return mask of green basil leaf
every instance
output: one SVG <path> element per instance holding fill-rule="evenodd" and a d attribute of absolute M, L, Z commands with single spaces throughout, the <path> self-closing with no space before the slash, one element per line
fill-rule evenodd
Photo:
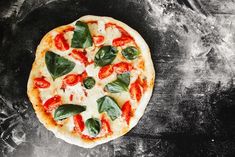
<path fill-rule="evenodd" d="M 121 111 L 120 108 L 117 103 L 112 97 L 108 96 L 104 96 L 102 97 L 97 100 L 98 110 L 99 113 L 106 112 L 111 119 L 111 120 L 115 120 L 117 118 L 121 115 Z"/>
<path fill-rule="evenodd" d="M 75 66 L 75 63 L 61 56 L 54 53 L 55 52 L 47 51 L 45 57 L 45 61 L 47 68 L 53 79 L 54 81 L 57 78 L 66 74 L 73 70 Z"/>
<path fill-rule="evenodd" d="M 130 82 L 130 73 L 128 72 L 126 73 L 118 74 L 117 76 L 117 80 L 114 81 L 110 83 L 106 84 L 104 89 L 109 92 L 112 93 L 119 93 L 124 91 L 128 91 L 128 87 Z"/>
<path fill-rule="evenodd" d="M 73 37 L 71 43 L 71 47 L 76 48 L 86 48 L 92 46 L 93 42 L 92 41 L 91 35 L 87 24 L 83 22 L 79 21 L 77 21 L 75 25 L 76 27 L 74 31 Z"/>
<path fill-rule="evenodd" d="M 90 77 L 87 77 L 87 78 L 83 80 L 83 84 L 86 89 L 90 89 L 93 88 L 96 82 L 94 78 Z"/>
<path fill-rule="evenodd" d="M 100 120 L 99 120 L 96 118 L 91 118 L 87 119 L 85 123 L 86 127 L 87 128 L 90 135 L 94 136 L 94 137 L 98 135 L 101 129 L 101 124 Z"/>
<path fill-rule="evenodd" d="M 86 106 L 77 105 L 73 104 L 64 104 L 62 105 L 61 105 L 55 110 L 54 115 L 54 119 L 57 120 L 61 120 L 77 114 L 82 112 L 86 110 Z"/>
<path fill-rule="evenodd" d="M 127 88 L 129 86 L 130 82 L 130 73 L 128 72 L 120 74 L 117 75 L 117 79 L 121 81 L 126 84 Z"/>
<path fill-rule="evenodd" d="M 137 48 L 133 46 L 130 46 L 126 48 L 122 51 L 122 55 L 128 60 L 133 60 L 137 58 L 140 53 L 140 52 Z"/>
<path fill-rule="evenodd" d="M 110 83 L 106 84 L 104 88 L 105 88 L 105 90 L 111 93 L 119 93 L 125 91 L 129 90 L 128 89 L 128 86 L 123 82 L 119 80 L 116 80 Z"/>
<path fill-rule="evenodd" d="M 104 46 L 100 48 L 96 54 L 94 59 L 95 65 L 101 66 L 101 67 L 106 65 L 111 64 L 116 57 L 118 50 L 117 51 L 116 47 L 110 46 Z"/>

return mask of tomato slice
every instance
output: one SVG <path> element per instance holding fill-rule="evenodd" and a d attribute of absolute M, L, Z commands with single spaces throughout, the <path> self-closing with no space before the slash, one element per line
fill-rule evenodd
<path fill-rule="evenodd" d="M 56 108 L 62 103 L 61 96 L 57 95 L 56 95 L 52 97 L 47 100 L 44 104 L 44 109 L 48 112 L 50 112 Z"/>
<path fill-rule="evenodd" d="M 98 36 L 93 36 L 93 41 L 95 45 L 101 45 L 104 41 L 104 36 L 100 35 Z"/>
<path fill-rule="evenodd" d="M 78 114 L 73 117 L 74 121 L 75 129 L 76 131 L 81 132 L 84 130 L 85 126 L 82 116 L 79 114 Z"/>
<path fill-rule="evenodd" d="M 107 65 L 103 67 L 99 70 L 99 71 L 98 75 L 99 79 L 103 79 L 109 76 L 113 73 L 114 69 L 113 71 L 113 66 L 111 65 Z"/>
<path fill-rule="evenodd" d="M 63 83 L 67 84 L 65 85 L 73 86 L 77 84 L 79 80 L 78 79 L 78 75 L 76 74 L 71 74 L 67 75 L 63 80 Z"/>
<path fill-rule="evenodd" d="M 35 78 L 34 81 L 34 86 L 38 88 L 48 88 L 50 85 L 51 84 L 47 81 L 46 81 L 44 77 L 40 77 L 42 78 Z"/>
<path fill-rule="evenodd" d="M 63 33 L 59 33 L 61 34 L 57 34 L 54 40 L 56 48 L 62 51 L 68 50 L 69 49 L 69 45 L 67 41 L 64 37 Z"/>
<path fill-rule="evenodd" d="M 130 120 L 131 116 L 131 109 L 132 111 L 130 101 L 128 101 L 124 103 L 124 106 L 123 104 L 121 111 L 122 109 L 122 117 L 124 117 L 128 125 L 129 125 Z"/>
<path fill-rule="evenodd" d="M 137 80 L 140 85 L 143 89 L 144 93 L 146 91 L 148 86 L 147 81 L 146 79 L 141 79 L 139 76 Z"/>
<path fill-rule="evenodd" d="M 139 102 L 142 96 L 141 86 L 138 81 L 137 79 L 137 81 L 131 84 L 129 92 L 130 92 L 130 94 L 131 98 L 138 101 Z"/>
<path fill-rule="evenodd" d="M 81 63 L 85 64 L 86 67 L 89 63 L 88 60 L 88 59 L 83 51 L 73 49 L 72 51 L 73 52 L 68 55 L 70 55 L 75 59 L 80 61 Z"/>
<path fill-rule="evenodd" d="M 112 132 L 109 121 L 104 117 L 106 116 L 102 116 L 101 120 L 102 126 L 101 131 L 104 137 L 106 135 L 112 134 Z"/>
<path fill-rule="evenodd" d="M 134 68 L 133 67 L 130 63 L 124 62 L 120 62 L 116 64 L 113 66 L 113 68 L 117 74 L 119 74 L 130 71 Z"/>
<path fill-rule="evenodd" d="M 70 74 L 66 76 L 63 80 L 63 83 L 61 88 L 64 89 L 65 89 L 67 85 L 72 86 L 76 85 L 78 82 L 81 82 L 88 76 L 86 71 L 82 72 L 84 73 L 78 74 Z"/>
<path fill-rule="evenodd" d="M 112 43 L 114 47 L 115 45 L 117 47 L 118 46 L 122 46 L 126 44 L 127 43 L 131 42 L 133 39 L 131 37 L 127 36 L 121 36 L 121 37 L 114 39 Z"/>

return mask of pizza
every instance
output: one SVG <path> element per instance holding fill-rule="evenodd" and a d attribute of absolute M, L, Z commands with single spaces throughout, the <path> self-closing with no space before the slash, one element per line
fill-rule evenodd
<path fill-rule="evenodd" d="M 70 24 L 58 27 L 47 33 L 43 38 L 37 48 L 35 60 L 32 66 L 31 72 L 28 80 L 27 91 L 29 98 L 33 105 L 36 114 L 39 120 L 46 128 L 54 133 L 56 137 L 60 138 L 69 143 L 88 148 L 110 141 L 123 135 L 133 128 L 138 122 L 142 116 L 151 96 L 154 84 L 155 73 L 149 48 L 140 34 L 125 24 L 119 21 L 109 17 L 87 15 Z"/>

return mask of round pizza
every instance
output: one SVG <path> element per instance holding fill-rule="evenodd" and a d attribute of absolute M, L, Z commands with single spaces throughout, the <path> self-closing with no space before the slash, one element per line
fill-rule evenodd
<path fill-rule="evenodd" d="M 69 143 L 88 148 L 107 142 L 123 135 L 133 128 L 136 125 L 143 114 L 151 96 L 154 84 L 155 73 L 149 48 L 140 34 L 125 24 L 113 18 L 87 15 L 70 24 L 58 27 L 47 33 L 43 38 L 37 48 L 35 60 L 29 77 L 27 91 L 29 98 L 32 103 L 39 121 L 49 130 L 53 132 L 55 136 L 64 140 Z"/>

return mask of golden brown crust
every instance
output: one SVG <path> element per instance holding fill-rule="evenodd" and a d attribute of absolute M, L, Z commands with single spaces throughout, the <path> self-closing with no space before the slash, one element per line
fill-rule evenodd
<path fill-rule="evenodd" d="M 28 88 L 27 93 L 31 102 L 32 103 L 37 116 L 38 116 L 38 119 L 42 122 L 43 120 L 43 122 L 47 129 L 48 128 L 55 127 L 56 125 L 56 124 L 53 118 L 47 113 L 43 107 L 43 105 L 40 96 L 38 88 L 35 88 L 33 84 L 33 80 L 34 78 L 35 77 L 31 76 L 31 79 L 29 79 L 28 84 Z M 34 62 L 32 67 L 32 71 L 37 71 L 36 65 L 35 65 L 36 63 Z M 34 72 L 30 72 L 33 74 L 29 74 L 32 75 L 34 74 L 32 73 Z"/>

